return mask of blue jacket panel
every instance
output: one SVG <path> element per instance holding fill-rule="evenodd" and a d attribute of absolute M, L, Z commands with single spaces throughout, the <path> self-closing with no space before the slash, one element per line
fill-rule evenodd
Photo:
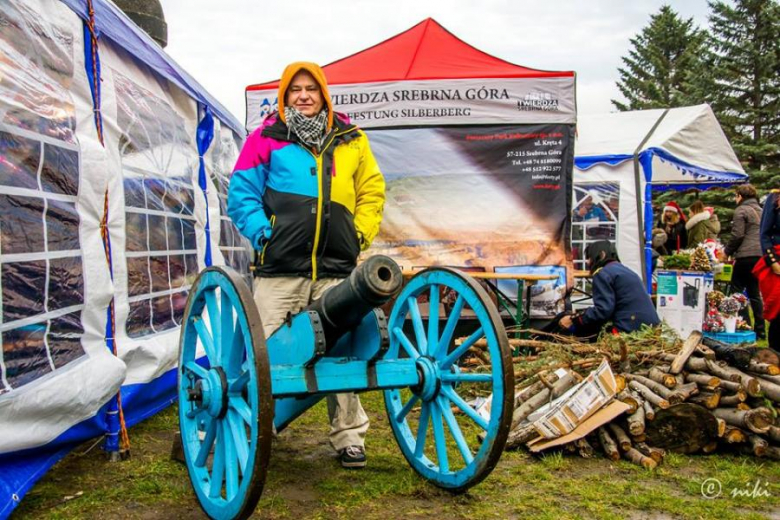
<path fill-rule="evenodd" d="M 587 309 L 578 319 L 579 325 L 598 325 L 611 321 L 620 332 L 631 332 L 639 329 L 642 324 L 653 325 L 659 324 L 660 320 L 650 298 L 646 292 L 643 282 L 635 273 L 621 263 L 615 261 L 598 270 L 592 280 L 594 306 Z"/>
<path fill-rule="evenodd" d="M 760 224 L 760 236 L 761 248 L 767 265 L 777 262 L 778 258 L 774 251 L 775 246 L 780 245 L 780 211 L 777 206 L 777 202 L 780 197 L 780 193 L 772 193 L 766 200 L 762 214 Z"/>

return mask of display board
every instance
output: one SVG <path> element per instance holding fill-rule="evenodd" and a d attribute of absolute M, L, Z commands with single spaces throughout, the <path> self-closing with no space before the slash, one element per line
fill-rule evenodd
<path fill-rule="evenodd" d="M 712 290 L 714 281 L 713 273 L 692 272 L 668 270 L 658 270 L 657 275 L 657 309 L 659 317 L 678 333 L 682 338 L 686 338 L 694 331 L 701 331 L 707 304 L 707 293 Z"/>

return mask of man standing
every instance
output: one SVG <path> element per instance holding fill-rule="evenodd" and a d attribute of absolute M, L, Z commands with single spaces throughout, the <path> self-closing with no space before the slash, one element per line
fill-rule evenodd
<path fill-rule="evenodd" d="M 240 232 L 249 239 L 259 254 L 255 267 L 254 296 L 267 338 L 281 325 L 289 312 L 296 313 L 351 273 L 361 250 L 367 249 L 379 230 L 383 210 L 385 182 L 371 151 L 366 135 L 344 116 L 333 112 L 324 71 L 315 63 L 297 62 L 286 66 L 278 90 L 279 111 L 270 115 L 248 138 L 239 157 L 231 179 L 228 197 L 228 213 Z M 331 423 L 330 442 L 344 468 L 363 468 L 366 463 L 364 440 L 369 422 L 357 396 L 350 394 L 328 395 L 328 410 Z"/>
<path fill-rule="evenodd" d="M 734 212 L 731 231 L 731 238 L 724 248 L 724 254 L 735 258 L 731 284 L 732 290 L 736 292 L 746 291 L 752 308 L 754 320 L 754 330 L 759 339 L 765 338 L 765 326 L 763 314 L 763 306 L 758 281 L 752 273 L 753 268 L 762 256 L 762 252 L 760 240 L 760 225 L 762 210 L 757 199 L 756 189 L 750 183 L 736 187 L 735 198 L 737 206 Z M 743 308 L 742 316 L 745 322 L 750 323 L 748 310 Z"/>

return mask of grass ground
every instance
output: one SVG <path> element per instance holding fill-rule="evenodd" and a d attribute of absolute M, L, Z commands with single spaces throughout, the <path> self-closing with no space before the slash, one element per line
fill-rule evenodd
<path fill-rule="evenodd" d="M 657 470 L 650 472 L 625 462 L 613 463 L 604 459 L 582 459 L 557 453 L 537 458 L 522 452 L 506 452 L 494 472 L 480 485 L 456 497 L 425 482 L 407 465 L 389 429 L 380 392 L 363 395 L 364 406 L 373 423 L 366 443 L 370 462 L 364 471 L 342 471 L 328 445 L 325 402 L 310 410 L 283 432 L 274 446 L 268 480 L 255 518 L 359 518 L 364 519 L 411 518 L 532 518 L 560 520 L 570 518 L 633 518 L 637 519 L 696 518 L 739 519 L 780 518 L 780 463 L 728 454 L 697 456 L 669 455 Z M 89 444 L 76 450 L 54 467 L 24 500 L 13 518 L 155 519 L 204 517 L 191 490 L 185 466 L 169 458 L 172 437 L 179 423 L 174 407 L 131 429 L 132 459 L 121 463 L 109 463 L 98 447 L 86 453 Z M 720 497 L 706 500 L 701 493 L 703 481 L 715 478 L 723 485 Z"/>

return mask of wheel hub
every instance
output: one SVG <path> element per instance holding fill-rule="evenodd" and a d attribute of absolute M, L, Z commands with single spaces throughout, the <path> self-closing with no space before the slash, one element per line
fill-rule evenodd
<path fill-rule="evenodd" d="M 441 385 L 441 373 L 436 360 L 428 356 L 422 356 L 416 359 L 417 371 L 420 383 L 411 389 L 414 393 L 424 401 L 431 401 L 438 395 Z"/>
<path fill-rule="evenodd" d="M 227 377 L 224 371 L 221 367 L 214 367 L 208 371 L 207 377 L 198 380 L 194 385 L 187 393 L 188 400 L 197 404 L 199 408 L 207 412 L 211 417 L 223 418 L 227 411 L 228 393 Z"/>

